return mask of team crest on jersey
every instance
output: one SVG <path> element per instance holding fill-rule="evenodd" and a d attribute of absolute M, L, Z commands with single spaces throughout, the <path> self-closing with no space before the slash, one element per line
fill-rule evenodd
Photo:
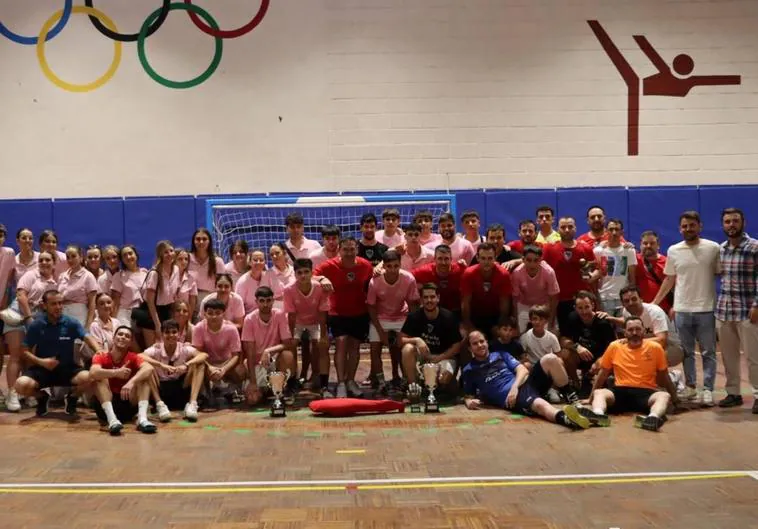
<path fill-rule="evenodd" d="M 366 258 L 370 260 L 373 259 L 374 255 L 374 250 L 372 249 L 367 249 L 365 250 Z"/>
<path fill-rule="evenodd" d="M 489 292 L 492 286 L 491 282 L 483 282 L 483 289 L 485 293 Z"/>
<path fill-rule="evenodd" d="M 347 280 L 351 282 L 355 280 L 355 273 L 353 272 L 348 272 L 346 276 Z"/>
<path fill-rule="evenodd" d="M 432 324 L 427 324 L 427 333 L 429 334 L 433 333 L 434 329 L 434 325 Z"/>
<path fill-rule="evenodd" d="M 570 249 L 565 249 L 563 253 L 564 258 L 566 261 L 570 261 L 573 255 L 573 251 Z"/>

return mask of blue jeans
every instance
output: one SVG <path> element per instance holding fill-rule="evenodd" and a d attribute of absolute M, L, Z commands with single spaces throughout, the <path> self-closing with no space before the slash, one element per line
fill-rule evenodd
<path fill-rule="evenodd" d="M 703 382 L 704 388 L 713 391 L 714 389 L 717 367 L 716 352 L 716 328 L 714 312 L 675 312 L 675 325 L 679 334 L 684 354 L 684 359 L 683 363 L 686 382 L 687 386 L 696 387 L 696 372 L 695 350 L 696 340 L 700 347 L 703 365 Z"/>

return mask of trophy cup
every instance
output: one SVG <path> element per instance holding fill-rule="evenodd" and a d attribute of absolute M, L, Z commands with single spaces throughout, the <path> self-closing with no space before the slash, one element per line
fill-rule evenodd
<path fill-rule="evenodd" d="M 428 363 L 421 366 L 425 384 L 429 391 L 428 397 L 424 405 L 424 413 L 439 413 L 439 405 L 435 396 L 434 391 L 437 385 L 437 379 L 440 366 L 436 363 Z"/>
<path fill-rule="evenodd" d="M 284 405 L 283 394 L 284 388 L 290 374 L 288 369 L 286 373 L 279 371 L 271 371 L 268 376 L 268 381 L 274 396 L 274 400 L 271 407 L 270 416 L 278 418 L 286 416 L 285 403 Z"/>

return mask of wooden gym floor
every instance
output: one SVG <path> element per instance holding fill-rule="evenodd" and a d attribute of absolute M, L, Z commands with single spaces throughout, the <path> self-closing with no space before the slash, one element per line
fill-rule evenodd
<path fill-rule="evenodd" d="M 16 415 L 0 411 L 0 496 L 2 529 L 29 528 L 64 529 L 129 528 L 222 529 L 480 528 L 758 528 L 758 416 L 750 413 L 752 398 L 744 381 L 744 408 L 695 410 L 673 416 L 658 434 L 633 429 L 631 416 L 617 417 L 610 428 L 577 432 L 494 409 L 471 412 L 460 406 L 444 408 L 439 415 L 402 414 L 340 419 L 316 419 L 307 408 L 291 411 L 286 419 L 270 419 L 266 411 L 226 410 L 202 415 L 195 425 L 176 419 L 151 437 L 139 433 L 130 425 L 121 438 L 112 438 L 100 430 L 92 414 L 85 411 L 77 422 L 68 422 L 61 410 L 52 410 L 49 416 L 38 420 L 31 409 Z M 368 364 L 362 362 L 360 375 L 365 375 Z"/>

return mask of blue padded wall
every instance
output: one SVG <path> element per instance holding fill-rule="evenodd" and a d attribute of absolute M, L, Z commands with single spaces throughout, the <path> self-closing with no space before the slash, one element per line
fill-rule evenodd
<path fill-rule="evenodd" d="M 660 235 L 661 249 L 664 253 L 669 246 L 681 240 L 678 227 L 679 223 L 679 215 L 686 210 L 700 210 L 699 190 L 695 187 L 641 187 L 628 189 L 629 203 L 629 209 L 632 214 L 629 231 L 629 240 L 638 246 L 640 234 L 646 230 L 654 230 Z"/>
<path fill-rule="evenodd" d="M 45 200 L 33 200 L 0 200 L 0 223 L 5 224 L 8 234 L 6 245 L 17 249 L 16 240 L 16 235 L 19 229 L 24 228 L 28 228 L 32 230 L 35 240 L 35 245 L 40 232 L 45 229 L 49 229 L 53 227 L 53 201 L 49 199 Z"/>
<path fill-rule="evenodd" d="M 587 211 L 589 207 L 596 205 L 602 206 L 606 214 L 606 218 L 619 218 L 624 224 L 625 229 L 629 229 L 629 209 L 627 189 L 622 187 L 606 187 L 608 188 L 557 189 L 557 216 L 573 216 L 576 221 L 578 235 L 588 231 L 589 227 L 587 223 Z M 558 219 L 556 219 L 555 225 L 557 230 Z"/>
<path fill-rule="evenodd" d="M 456 220 L 458 231 L 462 233 L 464 229 L 460 221 L 461 216 L 465 210 L 476 210 L 479 214 L 483 230 L 486 229 L 487 213 L 487 206 L 485 196 L 483 190 L 472 190 L 468 191 L 455 191 L 456 201 L 456 212 L 457 216 Z"/>
<path fill-rule="evenodd" d="M 550 206 L 557 211 L 557 199 L 555 190 L 551 189 L 543 190 L 487 190 L 485 194 L 487 211 L 487 221 L 484 225 L 499 223 L 506 227 L 506 240 L 513 240 L 518 238 L 518 223 L 523 220 L 536 218 L 535 211 L 537 207 L 544 205 Z"/>
<path fill-rule="evenodd" d="M 105 198 L 101 199 L 88 199 L 56 200 L 53 204 L 53 226 L 59 238 L 59 250 L 64 251 L 66 244 L 76 244 L 82 246 L 86 250 L 87 245 L 96 244 L 102 246 L 113 244 L 119 246 L 124 245 L 124 200 L 120 198 Z"/>
<path fill-rule="evenodd" d="M 159 240 L 168 239 L 176 246 L 189 248 L 190 239 L 196 226 L 195 215 L 195 198 L 191 196 L 185 197 L 133 198 L 127 198 L 124 203 L 125 227 L 125 242 L 136 246 L 140 255 L 140 264 L 148 268 L 155 259 L 155 245 Z"/>
<path fill-rule="evenodd" d="M 699 190 L 701 209 L 701 217 L 704 225 L 703 232 L 703 237 L 720 242 L 726 239 L 721 227 L 721 212 L 724 208 L 731 207 L 741 208 L 746 217 L 746 231 L 754 238 L 758 237 L 758 219 L 754 214 L 758 209 L 758 186 L 702 186 Z"/>

